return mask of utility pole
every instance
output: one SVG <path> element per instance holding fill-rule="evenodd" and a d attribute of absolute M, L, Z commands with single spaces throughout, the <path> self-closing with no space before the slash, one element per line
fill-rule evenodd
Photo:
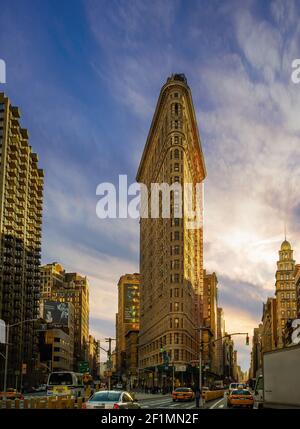
<path fill-rule="evenodd" d="M 108 374 L 109 372 L 108 381 L 108 390 L 112 389 L 111 388 L 111 372 L 112 368 L 111 355 L 112 355 L 111 350 L 111 342 L 116 340 L 110 337 L 109 338 L 105 338 L 105 341 L 108 342 L 109 346 L 107 351 L 108 359 Z"/>
<path fill-rule="evenodd" d="M 202 329 L 200 326 L 199 331 L 199 382 L 200 400 L 200 409 L 202 406 Z"/>
<path fill-rule="evenodd" d="M 200 395 L 200 399 L 199 403 L 201 409 L 202 407 L 203 402 L 202 393 L 202 331 L 206 330 L 210 331 L 210 328 L 202 326 L 199 327 L 194 329 L 199 330 L 199 385 Z"/>
<path fill-rule="evenodd" d="M 9 336 L 10 328 L 21 325 L 26 323 L 35 322 L 39 320 L 40 319 L 29 319 L 19 322 L 9 325 L 11 324 L 7 323 L 6 325 L 6 329 L 5 348 L 5 354 L 4 358 L 5 358 L 4 378 L 4 395 L 6 399 L 7 393 L 7 383 L 8 363 L 9 343 Z"/>
<path fill-rule="evenodd" d="M 8 363 L 8 359 L 9 341 L 9 323 L 7 323 L 6 328 L 6 337 L 5 354 L 5 361 L 4 378 L 4 393 L 6 399 L 7 387 L 7 379 Z"/>

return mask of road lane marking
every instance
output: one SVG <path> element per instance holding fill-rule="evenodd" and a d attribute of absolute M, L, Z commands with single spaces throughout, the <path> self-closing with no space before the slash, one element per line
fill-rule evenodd
<path fill-rule="evenodd" d="M 210 409 L 213 409 L 219 404 L 223 401 L 224 401 L 224 398 L 223 398 L 210 407 Z M 224 405 L 223 406 L 224 408 Z"/>

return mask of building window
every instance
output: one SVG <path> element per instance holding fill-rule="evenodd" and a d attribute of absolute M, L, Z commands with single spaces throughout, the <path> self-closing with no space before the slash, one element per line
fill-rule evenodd
<path fill-rule="evenodd" d="M 175 149 L 174 153 L 174 157 L 175 159 L 179 159 L 179 150 L 177 149 Z"/>
<path fill-rule="evenodd" d="M 179 274 L 177 273 L 175 273 L 173 278 L 174 282 L 175 283 L 179 283 Z"/>
<path fill-rule="evenodd" d="M 174 253 L 175 255 L 179 255 L 180 253 L 180 247 L 177 245 L 175 245 L 174 248 Z"/>
<path fill-rule="evenodd" d="M 174 218 L 173 221 L 174 226 L 179 226 L 180 224 L 180 219 L 178 218 Z"/>

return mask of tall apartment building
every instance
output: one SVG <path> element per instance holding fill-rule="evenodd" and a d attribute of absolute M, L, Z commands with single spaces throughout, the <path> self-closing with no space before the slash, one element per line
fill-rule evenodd
<path fill-rule="evenodd" d="M 295 262 L 293 258 L 293 251 L 289 242 L 284 239 L 279 252 L 279 261 L 277 262 L 276 281 L 275 285 L 276 289 L 277 313 L 277 344 L 278 348 L 282 348 L 284 344 L 283 334 L 287 321 L 290 319 L 296 318 L 297 314 L 297 292 L 295 282 Z"/>
<path fill-rule="evenodd" d="M 74 318 L 75 322 L 74 331 L 74 361 L 75 369 L 79 361 L 88 361 L 89 324 L 89 286 L 87 277 L 81 275 L 77 273 L 67 273 L 60 264 L 53 262 L 55 263 L 45 265 L 41 267 L 41 275 L 42 295 L 43 299 L 50 299 L 54 301 L 69 302 L 73 304 L 74 308 Z"/>
<path fill-rule="evenodd" d="M 189 228 L 189 218 L 184 214 L 181 218 L 178 209 L 178 196 L 176 188 L 170 195 L 170 217 L 145 217 L 145 205 L 142 206 L 142 215 L 140 223 L 141 316 L 139 346 L 139 367 L 145 370 L 145 376 L 150 383 L 163 385 L 166 381 L 162 349 L 167 352 L 170 360 L 178 367 L 188 369 L 190 362 L 198 359 L 199 342 L 197 328 L 202 321 L 201 308 L 203 293 L 203 226 L 193 229 Z M 191 92 L 184 74 L 175 74 L 168 78 L 161 90 L 140 164 L 137 175 L 137 182 L 147 185 L 149 202 L 154 195 L 151 188 L 152 183 L 163 184 L 192 184 L 194 191 L 197 184 L 202 183 L 206 175 L 206 171 L 192 98 Z M 187 204 L 187 193 L 183 189 L 182 198 L 184 209 Z M 162 197 L 160 203 L 160 209 L 163 203 L 168 202 L 168 198 Z M 184 372 L 183 376 L 188 378 L 188 372 Z M 198 207 L 202 213 L 202 208 Z"/>
<path fill-rule="evenodd" d="M 133 274 L 126 274 L 120 277 L 118 284 L 118 312 L 116 316 L 116 341 L 117 363 L 117 370 L 120 375 L 125 374 L 126 370 L 126 335 L 128 331 L 135 332 L 139 332 L 140 326 L 140 273 L 135 273 Z"/>
<path fill-rule="evenodd" d="M 37 354 L 38 340 L 36 329 L 36 325 L 32 320 L 38 318 L 40 280 L 39 271 L 41 244 L 42 207 L 43 203 L 43 172 L 38 165 L 38 155 L 33 152 L 28 140 L 28 132 L 20 125 L 20 111 L 18 107 L 13 106 L 4 94 L 0 92 L 0 318 L 10 324 L 18 324 L 10 329 L 9 344 L 10 342 L 8 369 L 8 386 L 15 385 L 16 376 L 21 370 L 22 363 L 27 364 L 27 373 L 23 378 L 24 384 L 29 377 L 33 377 Z M 4 360 L 0 358 L 0 383 L 2 386 Z"/>

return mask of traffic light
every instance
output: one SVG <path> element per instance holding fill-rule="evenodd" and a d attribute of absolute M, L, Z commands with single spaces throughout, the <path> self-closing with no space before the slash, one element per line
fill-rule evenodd
<path fill-rule="evenodd" d="M 247 333 L 246 340 L 246 344 L 248 347 L 249 343 L 249 337 Z"/>
<path fill-rule="evenodd" d="M 169 364 L 169 356 L 167 352 L 165 350 L 163 353 L 163 360 L 165 364 Z"/>

